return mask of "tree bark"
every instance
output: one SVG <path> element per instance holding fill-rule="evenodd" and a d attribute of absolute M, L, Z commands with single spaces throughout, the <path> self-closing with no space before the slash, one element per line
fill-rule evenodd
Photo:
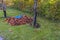
<path fill-rule="evenodd" d="M 6 12 L 6 6 L 4 2 L 3 1 L 3 0 L 2 1 L 2 6 L 4 14 L 4 18 L 6 18 L 7 17 Z"/>
<path fill-rule="evenodd" d="M 37 18 L 37 0 L 34 0 L 34 15 L 33 26 L 36 26 Z"/>

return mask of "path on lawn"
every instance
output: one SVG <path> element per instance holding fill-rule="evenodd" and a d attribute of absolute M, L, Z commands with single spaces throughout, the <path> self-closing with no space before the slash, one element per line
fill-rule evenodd
<path fill-rule="evenodd" d="M 40 17 L 36 18 L 39 20 L 37 20 L 40 25 L 41 23 L 41 27 L 37 29 L 36 29 L 32 27 L 27 24 L 25 25 L 15 26 L 11 26 L 4 21 L 4 18 L 0 18 L 0 36 L 4 36 L 2 37 L 5 38 L 7 40 L 60 40 L 60 23 L 56 23 L 48 20 L 44 18 L 40 18 L 42 17 L 38 18 Z M 29 16 L 32 16 L 28 13 L 26 13 L 13 9 L 7 9 L 7 15 L 10 16 L 15 16 L 19 14 L 25 14 Z M 0 17 L 3 16 L 3 12 L 1 10 L 0 13 Z"/>

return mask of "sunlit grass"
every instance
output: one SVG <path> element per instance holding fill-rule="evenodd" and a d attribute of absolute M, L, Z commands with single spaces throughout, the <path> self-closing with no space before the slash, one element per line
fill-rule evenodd
<path fill-rule="evenodd" d="M 44 19 L 40 17 L 37 18 L 38 23 L 42 26 L 41 27 L 37 29 L 32 27 L 27 24 L 25 25 L 15 26 L 11 26 L 7 23 L 4 21 L 4 18 L 0 18 L 0 36 L 4 36 L 2 37 L 6 39 L 4 40 L 60 40 L 60 23 L 58 23 L 52 22 L 46 19 Z M 16 10 L 12 9 L 7 9 L 7 15 L 10 16 L 15 16 L 21 14 L 29 15 L 30 17 L 30 14 L 28 13 L 24 14 L 26 13 Z M 3 15 L 3 12 L 1 10 L 0 12 L 0 17 L 4 16 Z"/>

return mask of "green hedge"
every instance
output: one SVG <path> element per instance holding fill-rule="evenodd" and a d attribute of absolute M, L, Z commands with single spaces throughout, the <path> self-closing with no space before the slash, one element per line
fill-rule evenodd
<path fill-rule="evenodd" d="M 55 20 L 60 20 L 60 1 L 58 1 L 54 4 L 51 4 L 47 2 L 46 4 L 42 4 L 38 10 L 38 14 L 39 16 L 43 16 L 50 19 Z"/>

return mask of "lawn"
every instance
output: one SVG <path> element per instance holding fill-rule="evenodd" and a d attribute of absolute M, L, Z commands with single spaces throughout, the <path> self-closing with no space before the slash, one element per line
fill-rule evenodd
<path fill-rule="evenodd" d="M 5 39 L 3 40 L 60 40 L 60 22 L 57 23 L 55 22 L 50 21 L 44 18 L 39 17 L 38 16 L 37 21 L 41 26 L 41 27 L 37 29 L 32 27 L 33 26 L 27 25 L 29 24 L 17 26 L 12 26 L 7 23 L 4 21 L 6 19 L 2 18 L 1 17 L 3 16 L 3 12 L 1 10 L 0 12 L 0 36 L 1 36 Z M 25 13 L 18 10 L 12 9 L 7 9 L 7 15 L 10 16 L 14 16 L 18 15 L 23 14 L 30 16 L 32 16 L 28 13 Z"/>

